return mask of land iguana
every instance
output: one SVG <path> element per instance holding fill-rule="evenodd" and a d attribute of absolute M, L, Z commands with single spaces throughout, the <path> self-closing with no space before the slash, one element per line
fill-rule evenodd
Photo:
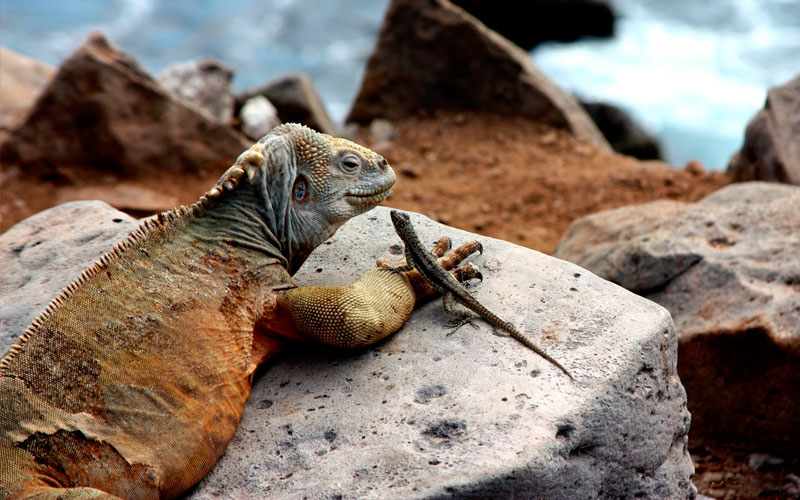
<path fill-rule="evenodd" d="M 406 266 L 387 267 L 397 272 L 406 272 L 412 269 L 417 269 L 427 281 L 443 295 L 443 303 L 446 313 L 461 318 L 460 325 L 467 321 L 471 316 L 469 312 L 457 309 L 455 302 L 459 303 L 471 310 L 495 327 L 508 333 L 514 338 L 557 367 L 573 380 L 572 374 L 557 361 L 539 347 L 535 343 L 520 332 L 510 323 L 501 319 L 475 299 L 448 270 L 441 267 L 437 261 L 436 256 L 423 248 L 407 214 L 392 210 L 390 216 L 397 233 L 405 245 Z M 482 246 L 477 249 L 482 253 Z"/>
<path fill-rule="evenodd" d="M 290 278 L 314 248 L 333 234 L 347 219 L 369 210 L 387 197 L 396 178 L 389 164 L 376 153 L 346 140 L 334 138 L 291 123 L 277 127 L 242 155 L 196 203 L 150 218 L 60 293 L 0 361 L 0 499 L 152 499 L 177 497 L 203 478 L 223 454 L 237 427 L 250 391 L 254 370 L 290 340 L 310 340 L 341 348 L 355 348 L 376 342 L 402 327 L 418 301 L 435 293 L 417 272 L 397 273 L 377 266 L 347 287 L 295 287 Z M 444 245 L 436 246 L 443 266 L 451 270 L 478 247 L 473 241 L 444 256 Z"/>

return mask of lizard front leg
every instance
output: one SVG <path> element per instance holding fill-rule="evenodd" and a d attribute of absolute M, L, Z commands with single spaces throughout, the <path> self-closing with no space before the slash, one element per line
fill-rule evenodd
<path fill-rule="evenodd" d="M 397 331 L 408 319 L 417 303 L 437 293 L 416 270 L 398 272 L 386 267 L 377 267 L 367 272 L 347 287 L 322 287 L 310 286 L 294 288 L 277 294 L 274 317 L 263 326 L 290 338 L 312 340 L 344 349 L 358 348 L 378 341 Z M 455 269 L 468 256 L 480 248 L 475 242 L 470 242 L 441 257 L 439 261 L 445 269 Z M 475 272 L 468 269 L 459 269 L 455 274 L 463 279 L 475 278 Z M 441 240 L 433 250 L 439 255 L 445 253 L 450 244 Z"/>

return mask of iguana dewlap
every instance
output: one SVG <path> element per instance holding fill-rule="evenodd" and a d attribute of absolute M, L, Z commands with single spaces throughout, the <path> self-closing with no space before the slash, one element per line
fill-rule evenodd
<path fill-rule="evenodd" d="M 372 343 L 396 331 L 410 315 L 417 298 L 408 276 L 377 267 L 348 287 L 293 287 L 291 276 L 313 249 L 334 233 L 346 220 L 369 209 L 387 197 L 396 177 L 382 157 L 351 142 L 320 134 L 300 125 L 280 125 L 245 153 L 197 203 L 152 218 L 63 291 L 0 361 L 0 498 L 170 498 L 181 494 L 206 475 L 223 453 L 240 420 L 256 366 L 275 353 L 284 338 L 311 339 L 340 347 L 356 347 Z"/>

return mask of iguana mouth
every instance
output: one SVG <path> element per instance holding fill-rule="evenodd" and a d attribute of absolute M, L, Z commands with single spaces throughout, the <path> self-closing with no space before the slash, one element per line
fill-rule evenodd
<path fill-rule="evenodd" d="M 346 193 L 344 197 L 348 202 L 354 205 L 373 205 L 379 203 L 387 198 L 391 192 L 392 184 L 373 190 L 357 189 L 351 192 Z"/>

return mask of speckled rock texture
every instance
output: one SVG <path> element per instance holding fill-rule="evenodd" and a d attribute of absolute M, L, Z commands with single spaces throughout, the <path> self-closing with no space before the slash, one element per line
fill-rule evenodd
<path fill-rule="evenodd" d="M 451 334 L 439 299 L 421 306 L 404 328 L 386 341 L 359 352 L 337 352 L 306 345 L 295 345 L 276 362 L 261 369 L 237 434 L 217 467 L 187 496 L 192 499 L 309 498 L 634 498 L 693 498 L 696 493 L 689 479 L 694 470 L 686 447 L 689 424 L 685 393 L 676 372 L 676 334 L 668 311 L 574 265 L 500 240 L 480 237 L 485 253 L 472 259 L 486 279 L 468 287 L 481 302 L 528 334 L 576 375 L 574 383 L 543 359 L 479 319 Z M 298 284 L 346 284 L 383 257 L 399 258 L 401 250 L 384 207 L 352 220 L 315 252 L 295 277 Z M 48 210 L 20 224 L 40 228 L 33 238 L 44 241 L 70 231 L 75 242 L 49 258 L 90 264 L 86 250 L 78 250 L 80 237 L 102 231 L 84 217 L 78 227 L 54 223 Z M 423 241 L 431 245 L 439 236 L 448 235 L 458 244 L 476 236 L 411 214 Z M 19 309 L 33 309 L 32 296 L 4 295 L 2 301 L 15 300 Z M 19 231 L 15 227 L 0 238 L 0 248 L 6 249 L 6 235 Z M 59 210 L 82 210 L 80 203 Z"/>
<path fill-rule="evenodd" d="M 692 417 L 692 439 L 727 442 L 752 449 L 795 454 L 800 437 L 800 403 L 797 390 L 800 385 L 800 187 L 774 183 L 752 182 L 729 185 L 696 203 L 660 201 L 600 212 L 574 222 L 559 242 L 555 255 L 575 263 L 665 306 L 671 313 L 679 333 L 679 373 L 688 393 Z"/>

